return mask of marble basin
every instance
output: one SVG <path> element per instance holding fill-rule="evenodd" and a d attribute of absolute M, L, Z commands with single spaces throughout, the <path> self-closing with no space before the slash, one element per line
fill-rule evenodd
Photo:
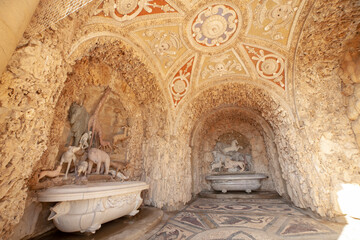
<path fill-rule="evenodd" d="M 241 174 L 224 174 L 212 175 L 206 176 L 206 180 L 210 181 L 211 183 L 212 188 L 216 191 L 223 191 L 221 192 L 225 193 L 228 191 L 245 191 L 248 193 L 252 192 L 251 191 L 259 189 L 261 186 L 261 180 L 267 178 L 267 176 L 263 174 L 259 173 L 243 173 Z"/>
<path fill-rule="evenodd" d="M 54 207 L 50 208 L 51 213 L 47 220 L 53 220 L 54 224 L 60 231 L 67 232 L 89 232 L 93 233 L 100 228 L 103 223 L 113 220 L 126 215 L 132 216 L 138 213 L 138 209 L 143 201 L 140 195 L 141 191 L 149 188 L 149 185 L 144 182 L 133 181 L 131 182 L 112 182 L 92 183 L 85 185 L 68 185 L 50 188 L 38 193 L 38 201 L 43 202 L 58 202 Z"/>

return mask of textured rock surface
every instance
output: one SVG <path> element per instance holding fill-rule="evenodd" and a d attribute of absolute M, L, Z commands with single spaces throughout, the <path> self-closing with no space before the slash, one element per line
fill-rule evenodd
<path fill-rule="evenodd" d="M 195 77 L 201 75 L 197 64 L 201 63 L 200 52 L 183 51 L 184 55 L 178 58 L 181 63 L 159 71 L 158 57 L 165 55 L 171 59 L 171 54 L 163 52 L 154 57 L 158 49 L 153 50 L 149 41 L 142 44 L 133 40 L 132 31 L 158 24 L 178 24 L 178 18 L 167 20 L 153 18 L 142 22 L 137 20 L 130 24 L 116 24 L 90 17 L 100 1 L 94 1 L 80 11 L 70 15 L 42 33 L 30 38 L 26 33 L 0 80 L 0 150 L 2 158 L 0 162 L 0 238 L 6 239 L 25 211 L 28 213 L 35 209 L 28 197 L 28 188 L 35 185 L 34 177 L 39 170 L 52 168 L 56 165 L 63 150 L 69 130 L 67 118 L 68 110 L 72 102 L 82 103 L 91 114 L 108 85 L 111 89 L 111 94 L 100 114 L 105 140 L 111 141 L 116 134 L 121 134 L 121 126 L 128 125 L 130 138 L 115 146 L 111 158 L 130 164 L 126 172 L 133 179 L 142 179 L 151 185 L 144 199 L 146 204 L 169 209 L 177 209 L 190 200 L 192 195 L 209 187 L 202 177 L 208 172 L 204 164 L 212 160 L 209 154 L 216 138 L 231 129 L 244 133 L 252 144 L 252 153 L 259 163 L 258 170 L 267 172 L 271 177 L 265 185 L 265 189 L 275 189 L 282 196 L 290 199 L 299 207 L 310 208 L 322 216 L 331 218 L 342 214 L 337 201 L 337 194 L 343 183 L 360 183 L 358 178 L 360 165 L 359 147 L 354 136 L 359 132 L 359 76 L 348 67 L 358 61 L 355 51 L 358 47 L 356 34 L 360 20 L 360 7 L 357 1 L 341 1 L 335 0 L 330 3 L 322 1 L 307 1 L 288 49 L 280 47 L 272 42 L 240 37 L 234 48 L 244 62 L 242 75 L 220 75 L 212 79 L 201 82 Z M 254 45 L 261 45 L 287 56 L 286 69 L 287 84 L 285 90 L 267 81 L 260 80 L 256 69 L 241 44 L 246 39 Z M 177 107 L 173 106 L 170 84 L 180 67 L 194 54 L 195 58 L 189 92 Z M 192 17 L 196 10 L 181 1 L 174 1 Z M 250 23 L 249 14 L 243 14 L 243 25 Z M 345 51 L 350 51 L 352 59 L 344 57 Z M 245 28 L 239 31 L 245 35 Z M 174 36 L 181 32 L 178 28 Z M 198 5 L 205 6 L 205 1 Z M 191 17 L 184 17 L 185 22 Z"/>

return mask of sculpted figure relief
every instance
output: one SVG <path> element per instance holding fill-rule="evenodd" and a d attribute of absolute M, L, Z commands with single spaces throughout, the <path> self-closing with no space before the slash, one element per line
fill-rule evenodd
<path fill-rule="evenodd" d="M 62 166 L 63 163 L 68 163 L 66 173 L 64 178 L 67 179 L 67 175 L 69 171 L 72 160 L 75 164 L 77 159 L 75 153 L 81 149 L 81 147 L 70 146 L 66 152 L 62 154 L 60 165 Z"/>
<path fill-rule="evenodd" d="M 109 155 L 105 152 L 99 149 L 95 148 L 91 148 L 88 152 L 89 165 L 88 168 L 88 174 L 90 174 L 92 169 L 93 164 L 95 163 L 97 166 L 96 174 L 99 174 L 101 165 L 104 164 L 105 170 L 104 174 L 106 174 L 106 176 L 109 172 L 110 163 L 110 159 Z"/>
<path fill-rule="evenodd" d="M 69 111 L 69 119 L 71 127 L 70 135 L 68 137 L 66 145 L 69 145 L 78 146 L 81 138 L 86 131 L 87 133 L 87 124 L 89 120 L 89 115 L 85 108 L 76 103 L 73 103 L 70 108 Z M 73 143 L 71 145 L 71 143 L 72 138 L 73 139 Z"/>
<path fill-rule="evenodd" d="M 249 170 L 250 166 L 248 162 L 247 155 L 240 152 L 237 150 L 242 150 L 243 148 L 236 139 L 232 140 L 230 145 L 222 142 L 217 142 L 212 152 L 214 160 L 211 164 L 211 171 L 217 170 L 219 172 L 242 172 L 246 170 Z"/>

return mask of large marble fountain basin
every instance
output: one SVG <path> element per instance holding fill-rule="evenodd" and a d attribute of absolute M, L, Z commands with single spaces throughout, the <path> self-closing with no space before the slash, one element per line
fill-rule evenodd
<path fill-rule="evenodd" d="M 58 202 L 55 206 L 50 209 L 51 213 L 48 220 L 53 220 L 54 224 L 60 231 L 67 232 L 94 232 L 100 228 L 102 224 L 126 215 L 132 216 L 138 213 L 138 209 L 143 201 L 140 195 L 141 191 L 150 188 L 145 182 L 132 181 L 134 182 L 114 182 L 92 183 L 85 185 L 68 185 L 50 188 L 38 193 L 38 200 L 41 202 Z"/>
<path fill-rule="evenodd" d="M 211 183 L 212 188 L 216 191 L 223 191 L 221 192 L 225 193 L 228 191 L 245 191 L 249 193 L 252 191 L 257 190 L 261 187 L 261 180 L 267 178 L 267 176 L 263 174 L 259 173 L 245 173 L 243 174 L 222 174 L 206 176 L 206 180 L 210 181 Z"/>

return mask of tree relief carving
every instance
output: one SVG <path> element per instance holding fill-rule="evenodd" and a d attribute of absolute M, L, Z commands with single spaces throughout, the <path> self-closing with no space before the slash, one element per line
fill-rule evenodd
<path fill-rule="evenodd" d="M 117 21 L 122 22 L 126 21 L 131 20 L 139 16 L 146 15 L 162 13 L 178 12 L 164 0 L 105 0 L 100 3 L 97 10 L 94 13 L 95 16 L 100 16 L 109 17 Z"/>

